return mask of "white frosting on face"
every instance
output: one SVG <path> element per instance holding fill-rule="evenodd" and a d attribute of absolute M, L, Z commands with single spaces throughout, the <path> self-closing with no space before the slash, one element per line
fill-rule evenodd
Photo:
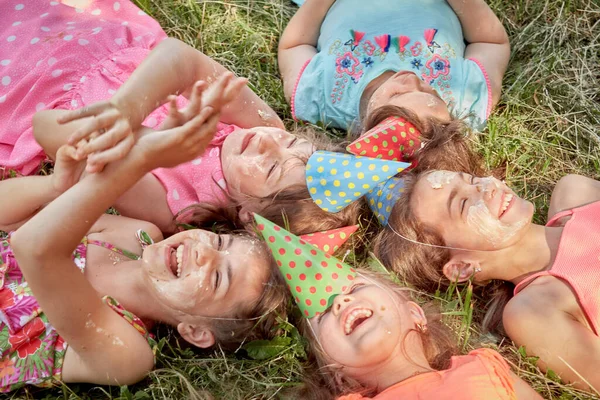
<path fill-rule="evenodd" d="M 448 184 L 456 177 L 457 173 L 449 171 L 438 170 L 431 173 L 427 175 L 426 179 L 430 184 L 433 189 L 441 189 L 443 186 Z"/>
<path fill-rule="evenodd" d="M 528 220 L 525 219 L 508 224 L 504 223 L 492 215 L 484 200 L 480 199 L 473 205 L 469 207 L 467 218 L 467 223 L 478 231 L 481 236 L 483 237 L 495 247 L 498 247 L 504 243 L 508 242 L 521 228 L 527 224 Z M 500 188 L 498 180 L 492 177 L 480 178 L 478 184 L 484 194 Z"/>

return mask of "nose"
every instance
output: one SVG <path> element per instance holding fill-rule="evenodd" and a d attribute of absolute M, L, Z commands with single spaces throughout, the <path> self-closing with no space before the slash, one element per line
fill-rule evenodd
<path fill-rule="evenodd" d="M 488 194 L 488 198 L 491 199 L 495 196 L 497 188 L 494 182 L 489 180 L 481 179 L 480 181 L 475 184 L 477 191 L 483 194 L 481 195 L 485 197 L 486 194 Z"/>
<path fill-rule="evenodd" d="M 276 142 L 274 137 L 272 135 L 259 133 L 256 135 L 260 135 L 258 147 L 258 153 L 260 154 L 264 154 L 268 152 L 276 146 Z"/>
<path fill-rule="evenodd" d="M 192 259 L 195 263 L 197 267 L 202 268 L 212 268 L 216 263 L 216 261 L 219 256 L 219 252 L 208 244 L 200 241 L 194 243 L 192 250 Z"/>
<path fill-rule="evenodd" d="M 336 296 L 333 301 L 332 310 L 333 315 L 336 316 L 340 315 L 354 300 L 354 298 L 350 295 L 345 295 L 341 294 Z"/>

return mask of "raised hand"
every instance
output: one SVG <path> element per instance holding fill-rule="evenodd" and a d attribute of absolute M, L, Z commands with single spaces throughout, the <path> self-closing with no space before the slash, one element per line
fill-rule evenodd
<path fill-rule="evenodd" d="M 192 120 L 181 126 L 166 130 L 149 133 L 140 138 L 131 152 L 140 157 L 145 161 L 143 163 L 148 170 L 159 168 L 170 168 L 193 159 L 204 152 L 206 148 L 214 137 L 219 120 L 220 114 L 211 107 L 204 107 Z"/>
<path fill-rule="evenodd" d="M 134 129 L 131 125 L 126 111 L 109 101 L 104 101 L 67 113 L 58 118 L 57 123 L 63 124 L 80 119 L 91 117 L 89 121 L 71 135 L 68 140 L 69 145 L 77 145 L 77 156 L 81 158 L 89 157 L 87 171 L 91 173 L 101 171 L 107 163 L 118 160 L 128 153 L 135 142 Z"/>
<path fill-rule="evenodd" d="M 56 155 L 56 159 L 54 167 L 54 171 L 51 177 L 54 190 L 59 194 L 63 193 L 79 181 L 85 167 L 85 161 L 77 157 L 77 151 L 75 147 L 68 145 L 64 145 L 59 148 Z"/>
<path fill-rule="evenodd" d="M 170 129 L 179 126 L 183 125 L 198 115 L 202 107 L 202 93 L 205 89 L 207 85 L 205 81 L 197 81 L 192 88 L 188 105 L 183 109 L 178 109 L 177 102 L 177 96 L 173 95 L 169 96 L 168 100 L 169 106 L 169 113 L 167 117 L 160 126 L 160 130 Z"/>

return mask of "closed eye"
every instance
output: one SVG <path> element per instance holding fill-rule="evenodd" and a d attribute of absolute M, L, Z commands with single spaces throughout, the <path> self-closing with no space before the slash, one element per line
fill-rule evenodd
<path fill-rule="evenodd" d="M 219 271 L 216 271 L 215 275 L 215 282 L 214 286 L 215 292 L 218 288 L 221 280 L 221 275 Z"/>
<path fill-rule="evenodd" d="M 299 138 L 294 138 L 289 144 L 287 147 L 290 148 L 295 145 L 298 139 Z"/>
<path fill-rule="evenodd" d="M 467 199 L 463 199 L 461 200 L 460 211 L 461 215 L 465 214 L 464 213 L 464 211 Z"/>
<path fill-rule="evenodd" d="M 267 177 L 268 178 L 272 175 L 277 165 L 277 162 L 275 162 L 271 167 L 268 172 Z"/>

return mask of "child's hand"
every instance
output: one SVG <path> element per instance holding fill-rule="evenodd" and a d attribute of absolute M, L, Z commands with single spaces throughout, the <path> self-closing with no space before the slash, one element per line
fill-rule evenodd
<path fill-rule="evenodd" d="M 132 155 L 140 158 L 145 168 L 151 170 L 158 168 L 170 168 L 191 160 L 203 153 L 215 135 L 220 114 L 211 107 L 204 107 L 193 119 L 182 126 L 167 130 L 153 132 L 142 136 L 132 150 Z"/>
<path fill-rule="evenodd" d="M 237 97 L 248 81 L 246 78 L 236 78 L 232 72 L 226 72 L 219 77 L 216 82 L 209 86 L 202 95 L 202 105 L 212 107 L 216 110 L 219 111 Z"/>
<path fill-rule="evenodd" d="M 159 130 L 171 129 L 183 125 L 193 119 L 197 115 L 198 115 L 202 108 L 202 93 L 206 87 L 206 82 L 202 81 L 197 81 L 194 85 L 192 89 L 188 105 L 183 109 L 178 109 L 177 102 L 177 96 L 173 95 L 169 96 L 168 100 L 169 104 L 169 113 L 167 117 L 160 126 Z"/>
<path fill-rule="evenodd" d="M 58 194 L 62 194 L 80 180 L 80 179 L 85 167 L 85 160 L 80 161 L 81 159 L 77 157 L 77 151 L 75 147 L 68 145 L 63 145 L 58 149 L 52 177 L 52 183 L 54 188 Z"/>
<path fill-rule="evenodd" d="M 83 118 L 92 117 L 89 122 L 72 134 L 67 141 L 69 145 L 77 145 L 77 157 L 82 158 L 88 157 L 88 172 L 99 172 L 108 163 L 122 158 L 128 153 L 135 142 L 134 133 L 126 113 L 117 106 L 109 101 L 103 101 L 65 114 L 58 118 L 57 123 L 62 124 Z"/>

